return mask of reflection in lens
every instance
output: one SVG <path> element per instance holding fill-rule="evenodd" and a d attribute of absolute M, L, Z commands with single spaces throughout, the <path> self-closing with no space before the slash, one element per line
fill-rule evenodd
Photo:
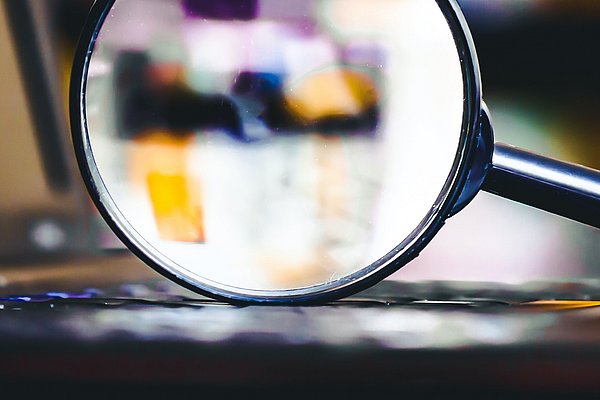
<path fill-rule="evenodd" d="M 450 30 L 435 1 L 411 0 L 219 0 L 117 0 L 101 29 L 90 64 L 86 95 L 87 122 L 93 155 L 102 179 L 123 220 L 143 239 L 145 248 L 175 267 L 179 275 L 206 284 L 254 290 L 286 290 L 336 281 L 376 262 L 409 237 L 415 228 L 431 213 L 454 164 L 461 130 L 463 91 L 460 63 Z"/>

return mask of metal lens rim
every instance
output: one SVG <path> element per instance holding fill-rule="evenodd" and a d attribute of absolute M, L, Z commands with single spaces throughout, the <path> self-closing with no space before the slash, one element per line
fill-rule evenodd
<path fill-rule="evenodd" d="M 348 296 L 372 286 L 399 269 L 417 256 L 444 224 L 465 185 L 472 161 L 474 142 L 479 129 L 479 122 L 481 111 L 481 84 L 475 47 L 466 21 L 456 0 L 436 0 L 450 27 L 456 43 L 462 65 L 464 88 L 464 108 L 461 138 L 453 167 L 436 203 L 428 215 L 406 240 L 377 262 L 337 281 L 305 288 L 285 290 L 250 290 L 232 287 L 207 280 L 203 281 L 185 275 L 177 264 L 153 249 L 145 239 L 127 222 L 110 196 L 95 163 L 89 139 L 86 116 L 86 96 L 88 71 L 97 38 L 105 20 L 116 0 L 96 0 L 84 28 L 77 48 L 72 71 L 70 94 L 70 118 L 73 142 L 78 165 L 88 191 L 99 212 L 121 241 L 138 257 L 157 272 L 186 288 L 203 295 L 231 303 L 292 304 L 316 304 Z"/>

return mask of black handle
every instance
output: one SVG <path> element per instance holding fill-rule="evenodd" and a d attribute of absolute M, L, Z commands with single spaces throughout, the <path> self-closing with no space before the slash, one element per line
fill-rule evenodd
<path fill-rule="evenodd" d="M 600 172 L 589 168 L 552 159 L 497 142 L 494 149 L 493 164 L 488 173 L 482 189 L 509 199 L 557 214 L 595 227 L 600 228 Z"/>

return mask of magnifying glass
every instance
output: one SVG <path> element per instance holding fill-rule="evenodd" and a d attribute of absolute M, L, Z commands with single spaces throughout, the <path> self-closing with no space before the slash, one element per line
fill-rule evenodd
<path fill-rule="evenodd" d="M 71 121 L 75 148 L 81 172 L 93 200 L 113 231 L 137 256 L 163 275 L 196 292 L 231 302 L 276 303 L 318 303 L 344 297 L 371 286 L 414 259 L 450 217 L 466 206 L 481 189 L 600 228 L 600 172 L 543 157 L 495 142 L 488 112 L 482 100 L 477 58 L 471 35 L 457 3 L 453 0 L 97 0 L 89 16 L 74 63 L 71 97 Z"/>

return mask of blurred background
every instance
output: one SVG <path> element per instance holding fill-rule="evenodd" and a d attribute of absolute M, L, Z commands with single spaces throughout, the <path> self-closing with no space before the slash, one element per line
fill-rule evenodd
<path fill-rule="evenodd" d="M 0 293 L 77 290 L 146 281 L 162 282 L 161 278 L 130 255 L 104 224 L 88 199 L 77 171 L 69 137 L 67 97 L 71 60 L 79 33 L 92 2 L 88 0 L 0 0 L 0 217 Z M 526 148 L 547 155 L 600 169 L 600 75 L 600 54 L 596 42 L 600 34 L 600 3 L 594 0 L 461 0 L 462 5 L 474 35 L 480 59 L 485 99 L 492 112 L 497 140 Z M 536 281 L 567 281 L 596 280 L 600 275 L 600 234 L 597 230 L 481 192 L 464 211 L 452 218 L 419 258 L 390 278 L 405 281 L 467 281 L 515 284 Z"/>

